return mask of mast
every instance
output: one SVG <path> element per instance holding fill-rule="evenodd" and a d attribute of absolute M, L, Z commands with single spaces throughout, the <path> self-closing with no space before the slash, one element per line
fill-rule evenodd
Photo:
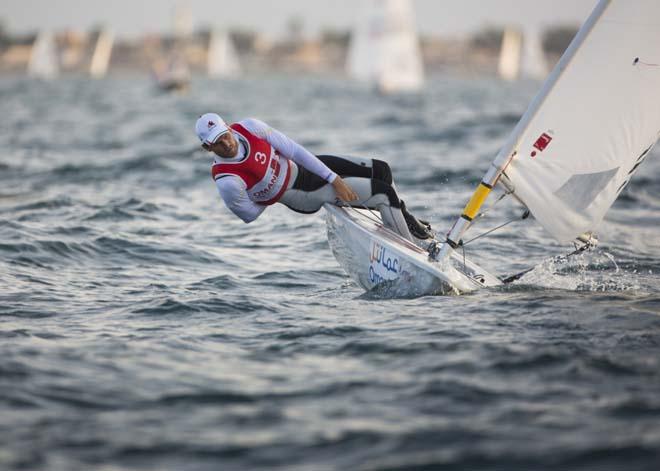
<path fill-rule="evenodd" d="M 520 138 L 536 115 L 561 76 L 574 57 L 581 45 L 589 34 L 612 0 L 601 0 L 585 22 L 544 83 L 541 89 L 529 106 L 491 165 L 458 219 L 454 224 L 448 234 L 445 242 L 438 253 L 431 256 L 438 262 L 443 262 L 460 243 L 462 237 L 468 229 L 492 190 L 511 161 L 517 154 L 517 149 Z"/>

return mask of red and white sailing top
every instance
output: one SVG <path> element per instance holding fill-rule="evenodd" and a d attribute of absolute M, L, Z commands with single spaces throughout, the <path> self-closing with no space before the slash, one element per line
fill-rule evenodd
<path fill-rule="evenodd" d="M 239 123 L 233 123 L 229 127 L 242 144 L 245 150 L 245 154 L 241 160 L 235 161 L 222 161 L 212 164 L 212 174 L 214 181 L 226 176 L 235 175 L 245 182 L 248 198 L 252 201 L 264 205 L 271 205 L 278 201 L 286 190 L 291 176 L 291 161 L 282 157 L 269 142 L 254 135 Z"/>
<path fill-rule="evenodd" d="M 282 133 L 255 119 L 246 119 L 230 125 L 231 131 L 239 143 L 237 155 L 230 158 L 215 157 L 212 167 L 212 174 L 219 192 L 227 207 L 245 222 L 252 222 L 264 211 L 267 206 L 278 201 L 290 185 L 293 167 L 297 164 L 316 174 L 331 184 L 337 176 L 315 156 Z"/>

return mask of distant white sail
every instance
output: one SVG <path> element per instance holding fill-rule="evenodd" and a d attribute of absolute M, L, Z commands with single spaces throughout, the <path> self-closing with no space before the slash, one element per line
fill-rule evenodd
<path fill-rule="evenodd" d="M 545 55 L 543 48 L 541 35 L 538 29 L 527 28 L 524 33 L 521 66 L 521 76 L 526 78 L 543 79 L 547 76 L 548 72 Z"/>
<path fill-rule="evenodd" d="M 185 40 L 190 38 L 193 34 L 194 24 L 192 10 L 189 1 L 178 1 L 174 8 L 174 13 L 173 24 L 175 37 L 180 40 Z"/>
<path fill-rule="evenodd" d="M 89 71 L 91 76 L 95 78 L 100 78 L 106 75 L 109 65 L 114 42 L 114 35 L 110 32 L 102 29 L 99 33 L 93 52 Z"/>
<path fill-rule="evenodd" d="M 512 81 L 522 78 L 544 79 L 548 73 L 539 30 L 528 28 L 524 33 L 517 29 L 513 28 L 508 28 L 504 31 L 500 53 L 498 67 L 499 76 L 503 79 Z"/>
<path fill-rule="evenodd" d="M 190 85 L 191 76 L 189 67 L 184 57 L 174 52 L 167 60 L 157 62 L 154 66 L 154 72 L 159 88 L 168 91 L 187 91 Z"/>
<path fill-rule="evenodd" d="M 519 77 L 522 47 L 522 35 L 518 30 L 511 28 L 507 28 L 504 32 L 501 45 L 498 68 L 498 72 L 500 77 L 505 80 L 515 80 Z"/>
<path fill-rule="evenodd" d="M 513 188 L 517 197 L 529 208 L 537 220 L 559 241 L 570 241 L 585 232 L 594 230 L 660 136 L 660 0 L 601 0 L 549 77 L 542 91 L 532 103 L 495 161 L 494 167 L 501 165 L 514 155 L 505 171 L 505 183 Z"/>
<path fill-rule="evenodd" d="M 59 65 L 55 40 L 54 35 L 48 32 L 40 32 L 37 36 L 31 50 L 30 58 L 28 66 L 28 74 L 33 77 L 46 79 L 55 78 L 59 73 Z"/>
<path fill-rule="evenodd" d="M 414 91 L 420 89 L 424 82 L 423 63 L 415 26 L 414 12 L 410 0 L 368 0 L 365 14 L 360 17 L 353 33 L 347 61 L 347 73 L 354 79 L 370 82 L 385 92 Z"/>
<path fill-rule="evenodd" d="M 229 77 L 238 75 L 241 70 L 240 62 L 231 38 L 227 32 L 221 32 L 212 31 L 208 48 L 207 69 L 208 75 L 212 77 Z"/>

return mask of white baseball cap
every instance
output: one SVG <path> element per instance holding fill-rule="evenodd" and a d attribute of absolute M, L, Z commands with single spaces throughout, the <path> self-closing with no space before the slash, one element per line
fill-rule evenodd
<path fill-rule="evenodd" d="M 206 144 L 212 144 L 222 135 L 228 132 L 229 128 L 223 119 L 218 114 L 212 113 L 206 113 L 199 117 L 196 123 L 195 130 L 197 135 L 202 142 Z"/>

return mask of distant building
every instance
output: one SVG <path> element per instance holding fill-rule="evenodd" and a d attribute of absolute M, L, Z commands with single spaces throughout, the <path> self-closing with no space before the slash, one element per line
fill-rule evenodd
<path fill-rule="evenodd" d="M 36 38 L 36 35 L 19 38 L 13 38 L 8 40 L 0 56 L 0 71 L 5 73 L 20 74 L 24 74 L 27 69 L 27 65 L 29 62 L 33 44 Z"/>

